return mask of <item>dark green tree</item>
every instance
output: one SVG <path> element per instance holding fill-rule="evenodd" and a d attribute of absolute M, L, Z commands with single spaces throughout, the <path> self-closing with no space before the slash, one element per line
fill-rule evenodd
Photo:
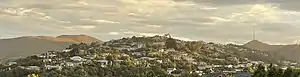
<path fill-rule="evenodd" d="M 289 68 L 286 69 L 283 74 L 283 77 L 292 77 L 293 75 L 292 76 L 293 72 L 293 69 L 289 67 Z"/>
<path fill-rule="evenodd" d="M 267 77 L 267 73 L 264 66 L 260 64 L 257 69 L 252 76 L 253 77 Z"/>

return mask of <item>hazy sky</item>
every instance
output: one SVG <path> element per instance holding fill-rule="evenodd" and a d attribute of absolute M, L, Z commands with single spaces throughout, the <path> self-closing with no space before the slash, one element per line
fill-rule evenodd
<path fill-rule="evenodd" d="M 159 34 L 170 33 L 178 38 L 186 40 L 199 40 L 212 41 L 222 43 L 232 42 L 239 43 L 243 43 L 252 39 L 252 31 L 255 26 L 257 34 L 257 39 L 260 40 L 275 44 L 280 43 L 294 43 L 298 40 L 300 40 L 300 0 L 0 0 L 0 37 L 10 37 L 34 35 L 47 35 L 76 34 L 85 34 L 93 36 L 103 40 L 115 39 L 126 36 L 141 35 L 145 36 Z"/>

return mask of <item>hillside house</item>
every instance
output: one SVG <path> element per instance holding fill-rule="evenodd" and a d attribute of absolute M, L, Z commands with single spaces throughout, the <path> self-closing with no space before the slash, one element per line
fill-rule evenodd
<path fill-rule="evenodd" d="M 51 59 L 44 59 L 41 61 L 46 62 L 51 62 L 53 60 Z"/>
<path fill-rule="evenodd" d="M 101 67 L 106 67 L 108 64 L 108 60 L 95 60 L 95 62 L 100 63 Z"/>
<path fill-rule="evenodd" d="M 178 70 L 175 68 L 167 68 L 167 70 L 168 74 L 172 74 L 173 71 Z"/>
<path fill-rule="evenodd" d="M 81 58 L 83 57 L 77 56 L 72 57 L 70 58 L 71 60 L 79 62 L 86 61 L 86 59 Z"/>
<path fill-rule="evenodd" d="M 27 66 L 29 67 L 25 67 L 25 69 L 32 70 L 40 70 L 40 67 L 36 66 Z"/>
<path fill-rule="evenodd" d="M 75 65 L 76 64 L 71 62 L 67 62 L 66 61 L 65 66 L 74 67 Z"/>
<path fill-rule="evenodd" d="M 63 52 L 69 52 L 73 50 L 71 49 L 67 49 L 63 50 Z"/>
<path fill-rule="evenodd" d="M 48 70 L 54 69 L 61 70 L 62 68 L 62 67 L 58 65 L 52 66 L 54 65 L 45 65 L 44 68 Z"/>
<path fill-rule="evenodd" d="M 6 66 L 9 66 L 17 64 L 17 62 L 8 62 Z"/>
<path fill-rule="evenodd" d="M 169 49 L 167 49 L 166 52 L 175 52 L 177 51 L 173 48 Z"/>

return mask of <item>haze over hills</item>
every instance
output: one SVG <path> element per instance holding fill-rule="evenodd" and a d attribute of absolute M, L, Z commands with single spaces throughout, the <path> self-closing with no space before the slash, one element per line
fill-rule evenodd
<path fill-rule="evenodd" d="M 0 58 L 13 57 L 18 57 L 31 55 L 35 54 L 39 54 L 43 52 L 46 52 L 52 50 L 59 50 L 63 49 L 67 47 L 71 44 L 83 42 L 84 43 L 89 43 L 99 41 L 101 41 L 93 37 L 81 34 L 82 35 L 61 35 L 56 37 L 48 36 L 27 36 L 14 38 L 8 39 L 0 39 L 0 49 L 1 55 L 0 53 Z"/>
<path fill-rule="evenodd" d="M 279 58 L 290 60 L 291 60 L 295 61 L 300 62 L 300 46 L 295 44 L 293 45 L 272 45 L 265 43 L 262 42 L 257 40 L 253 40 L 243 45 L 245 47 L 247 47 L 253 49 L 258 50 L 269 53 L 270 55 L 275 56 Z"/>

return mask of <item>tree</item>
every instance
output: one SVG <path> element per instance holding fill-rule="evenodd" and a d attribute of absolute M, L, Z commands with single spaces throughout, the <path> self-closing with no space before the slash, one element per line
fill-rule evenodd
<path fill-rule="evenodd" d="M 88 73 L 83 69 L 77 69 L 72 75 L 71 77 L 88 77 Z"/>
<path fill-rule="evenodd" d="M 166 47 L 169 49 L 173 49 L 171 48 L 176 49 L 177 48 L 176 41 L 176 40 L 172 38 L 168 38 L 166 41 Z"/>
<path fill-rule="evenodd" d="M 267 73 L 264 66 L 260 64 L 257 69 L 254 73 L 252 77 L 267 77 Z"/>
<path fill-rule="evenodd" d="M 283 75 L 284 70 L 282 69 L 276 69 L 276 76 L 274 77 L 282 77 Z"/>
<path fill-rule="evenodd" d="M 273 64 L 270 64 L 268 68 L 268 77 L 278 77 L 276 75 L 277 71 L 275 67 L 274 68 Z"/>
<path fill-rule="evenodd" d="M 286 69 L 283 74 L 283 77 L 292 77 L 293 71 L 293 69 L 289 67 L 289 68 Z"/>

